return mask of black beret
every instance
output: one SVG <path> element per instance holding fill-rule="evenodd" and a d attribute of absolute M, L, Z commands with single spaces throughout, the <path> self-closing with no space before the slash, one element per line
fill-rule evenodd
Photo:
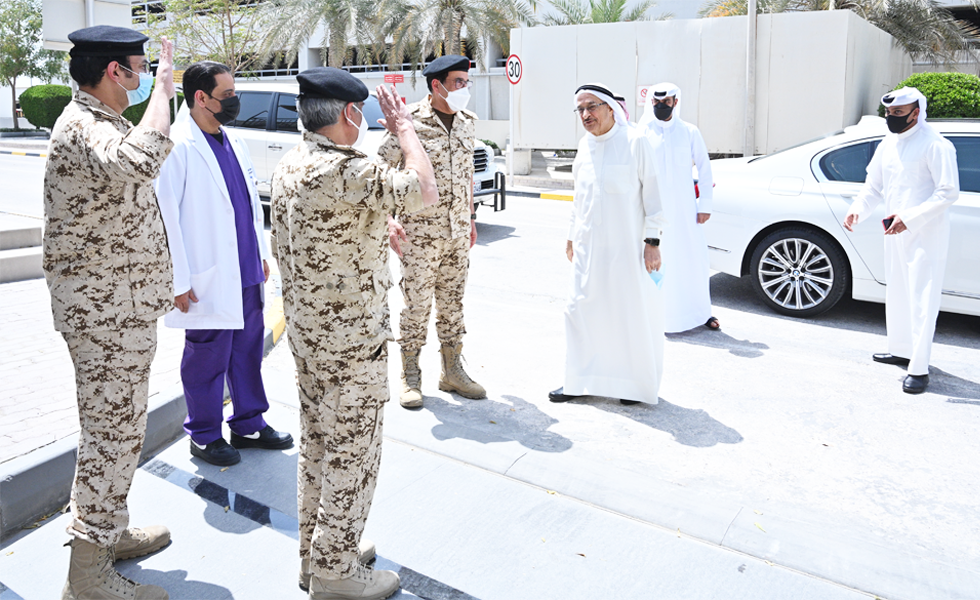
<path fill-rule="evenodd" d="M 367 99 L 369 92 L 367 87 L 363 82 L 346 71 L 331 67 L 316 67 L 302 72 L 296 77 L 299 84 L 300 97 L 312 97 L 338 99 L 350 102 L 361 102 Z"/>
<path fill-rule="evenodd" d="M 424 76 L 439 76 L 452 71 L 469 71 L 470 61 L 468 57 L 457 55 L 446 55 L 438 58 L 425 67 L 422 72 Z"/>
<path fill-rule="evenodd" d="M 598 84 L 586 84 L 578 87 L 575 92 L 576 95 L 581 92 L 598 92 L 606 95 L 613 98 L 614 94 L 610 90 L 602 85 Z"/>
<path fill-rule="evenodd" d="M 70 52 L 71 57 L 92 56 L 121 56 L 144 55 L 143 44 L 149 40 L 147 36 L 137 31 L 127 28 L 104 25 L 99 25 L 78 30 L 69 34 L 68 38 L 74 45 Z"/>

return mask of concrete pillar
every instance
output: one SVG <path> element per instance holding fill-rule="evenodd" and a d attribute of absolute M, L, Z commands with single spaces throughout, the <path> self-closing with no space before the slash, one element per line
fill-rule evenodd
<path fill-rule="evenodd" d="M 532 164 L 532 149 L 510 149 L 507 156 L 508 166 L 508 172 L 514 175 L 523 176 L 531 174 Z"/>

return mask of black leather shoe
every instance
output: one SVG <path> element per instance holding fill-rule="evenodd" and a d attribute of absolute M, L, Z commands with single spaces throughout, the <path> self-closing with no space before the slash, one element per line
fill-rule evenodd
<path fill-rule="evenodd" d="M 910 361 L 906 358 L 899 357 L 886 353 L 881 353 L 879 354 L 873 354 L 873 360 L 876 362 L 887 364 L 903 366 L 907 367 Z"/>
<path fill-rule="evenodd" d="M 908 375 L 903 382 L 903 392 L 911 394 L 920 394 L 924 392 L 928 385 L 929 379 L 928 375 Z"/>
<path fill-rule="evenodd" d="M 624 405 L 635 405 L 640 403 L 640 401 L 623 399 L 620 399 L 620 403 Z"/>
<path fill-rule="evenodd" d="M 230 438 L 232 446 L 239 449 L 252 448 L 275 450 L 287 449 L 293 447 L 293 437 L 288 433 L 282 432 L 278 432 L 268 425 L 259 431 L 247 436 L 241 436 L 232 432 Z"/>
<path fill-rule="evenodd" d="M 551 402 L 559 403 L 568 401 L 579 397 L 580 396 L 566 395 L 563 392 L 563 387 L 561 387 L 556 390 L 549 392 L 548 397 Z"/>
<path fill-rule="evenodd" d="M 217 439 L 202 448 L 191 440 L 190 445 L 191 454 L 211 464 L 218 466 L 227 466 L 237 464 L 241 459 L 239 452 L 226 441 L 222 438 Z"/>

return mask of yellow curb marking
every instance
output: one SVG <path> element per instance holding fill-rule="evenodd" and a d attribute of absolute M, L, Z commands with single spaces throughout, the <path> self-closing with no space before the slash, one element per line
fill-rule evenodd
<path fill-rule="evenodd" d="M 283 307 L 283 299 L 280 297 L 271 299 L 265 318 L 265 327 L 272 330 L 273 334 L 273 344 L 277 343 L 284 331 L 285 327 L 285 321 Z"/>
<path fill-rule="evenodd" d="M 566 201 L 573 201 L 574 196 L 569 194 L 559 194 L 544 193 L 540 194 L 540 199 L 548 199 Z"/>

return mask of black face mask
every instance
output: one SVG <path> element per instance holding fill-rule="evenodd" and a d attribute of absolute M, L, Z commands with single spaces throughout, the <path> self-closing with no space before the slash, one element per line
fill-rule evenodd
<path fill-rule="evenodd" d="M 222 110 L 216 113 L 205 107 L 215 118 L 222 126 L 236 119 L 240 110 L 240 98 L 236 95 L 220 100 Z M 209 93 L 209 97 L 213 98 Z"/>
<path fill-rule="evenodd" d="M 890 115 L 886 115 L 886 121 L 889 131 L 893 133 L 900 133 L 910 126 L 908 119 L 910 115 L 898 116 Z"/>
<path fill-rule="evenodd" d="M 653 109 L 654 115 L 658 120 L 665 121 L 669 119 L 672 113 L 673 107 L 667 105 L 663 103 L 655 103 Z"/>

